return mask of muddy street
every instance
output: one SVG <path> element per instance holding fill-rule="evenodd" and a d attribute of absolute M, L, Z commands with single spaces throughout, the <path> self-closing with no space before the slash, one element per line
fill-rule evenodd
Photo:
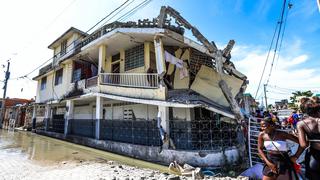
<path fill-rule="evenodd" d="M 27 132 L 9 132 L 4 130 L 0 130 L 0 179 L 86 179 L 167 179 L 169 175 L 159 171 L 166 171 L 166 167 L 130 158 L 73 144 L 38 135 Z"/>

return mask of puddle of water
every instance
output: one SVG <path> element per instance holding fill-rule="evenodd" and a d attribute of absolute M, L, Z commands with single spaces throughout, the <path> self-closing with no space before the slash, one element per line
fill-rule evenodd
<path fill-rule="evenodd" d="M 29 132 L 9 132 L 5 130 L 0 129 L 0 156 L 12 155 L 19 156 L 24 159 L 29 160 L 35 163 L 43 165 L 53 165 L 64 162 L 69 161 L 83 162 L 85 161 L 106 162 L 111 160 L 114 161 L 129 165 L 134 166 L 159 170 L 163 172 L 167 172 L 167 167 L 160 165 L 123 156 L 79 145 L 39 135 Z"/>

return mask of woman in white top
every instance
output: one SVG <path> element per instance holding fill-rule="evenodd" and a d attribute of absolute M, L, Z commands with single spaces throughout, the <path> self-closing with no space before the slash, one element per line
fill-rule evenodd
<path fill-rule="evenodd" d="M 262 159 L 265 163 L 263 170 L 263 180 L 274 180 L 279 179 L 284 180 L 288 179 L 288 180 L 296 178 L 291 175 L 296 174 L 294 171 L 293 165 L 288 154 L 287 144 L 286 140 L 290 140 L 294 142 L 298 143 L 298 138 L 291 134 L 282 131 L 278 131 L 275 127 L 275 124 L 270 117 L 265 117 L 261 122 L 261 131 L 258 137 L 258 148 L 259 154 Z M 300 154 L 303 150 L 299 147 L 296 154 Z M 264 152 L 264 147 L 267 153 L 266 155 Z"/>

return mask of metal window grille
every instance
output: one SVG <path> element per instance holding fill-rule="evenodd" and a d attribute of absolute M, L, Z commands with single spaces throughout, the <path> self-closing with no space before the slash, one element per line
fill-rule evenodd
<path fill-rule="evenodd" d="M 144 44 L 137 46 L 131 49 L 125 51 L 125 71 L 127 71 L 136 68 L 144 66 Z"/>
<path fill-rule="evenodd" d="M 157 127 L 157 122 L 154 120 L 122 120 L 116 119 L 118 120 L 101 120 L 100 122 L 101 128 L 100 133 L 101 131 L 101 139 L 114 141 L 128 143 L 141 145 L 156 146 L 160 146 L 161 144 L 161 140 L 159 130 Z"/>
<path fill-rule="evenodd" d="M 64 130 L 65 122 L 63 113 L 62 115 L 58 114 L 60 115 L 53 115 L 53 118 L 49 119 L 48 120 L 49 124 L 48 122 L 48 131 L 60 133 L 64 133 Z"/>
<path fill-rule="evenodd" d="M 237 137 L 238 129 L 238 125 L 223 121 L 206 119 L 204 120 L 194 120 L 190 121 L 182 120 L 174 120 L 170 121 L 170 138 L 172 139 L 176 149 L 183 150 L 222 150 L 231 147 L 236 146 L 238 143 Z"/>

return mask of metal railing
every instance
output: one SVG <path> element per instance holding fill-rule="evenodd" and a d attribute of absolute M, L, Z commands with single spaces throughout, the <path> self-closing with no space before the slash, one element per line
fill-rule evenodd
<path fill-rule="evenodd" d="M 260 132 L 260 120 L 261 122 L 262 118 L 255 118 L 251 117 L 248 121 L 248 144 L 249 158 L 249 162 L 251 167 L 256 164 L 263 164 L 263 162 L 261 158 L 260 157 L 258 150 L 258 136 Z"/>
<path fill-rule="evenodd" d="M 114 119 L 112 120 L 101 120 L 100 123 L 101 126 L 100 131 L 100 135 L 102 140 L 109 140 L 119 142 L 129 143 L 134 144 L 152 146 L 161 146 L 161 140 L 159 130 L 157 126 L 157 122 L 154 120 L 138 119 L 140 120 L 126 120 Z"/>
<path fill-rule="evenodd" d="M 174 120 L 170 121 L 170 138 L 172 139 L 176 149 L 183 150 L 221 150 L 235 146 L 239 143 L 237 138 L 238 130 L 239 130 L 238 125 L 227 122 L 216 120 L 204 119 L 206 120 L 194 120 L 190 121 L 182 120 Z"/>
<path fill-rule="evenodd" d="M 56 115 L 52 118 L 48 119 L 48 131 L 52 132 L 61 133 L 63 134 L 64 132 L 64 128 L 65 124 L 64 115 Z"/>
<path fill-rule="evenodd" d="M 99 82 L 103 85 L 111 85 L 129 87 L 149 88 L 158 88 L 159 83 L 158 82 L 158 74 L 154 73 L 102 73 L 101 76 L 101 82 Z"/>
<path fill-rule="evenodd" d="M 97 86 L 98 78 L 98 76 L 93 76 L 95 77 L 88 78 L 86 81 L 86 88 Z"/>

